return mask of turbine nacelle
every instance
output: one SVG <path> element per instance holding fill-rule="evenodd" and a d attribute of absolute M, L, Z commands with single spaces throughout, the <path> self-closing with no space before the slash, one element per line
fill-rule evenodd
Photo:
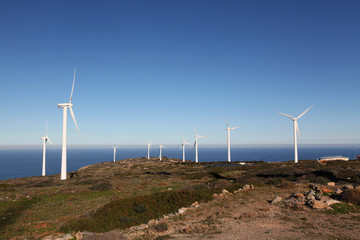
<path fill-rule="evenodd" d="M 73 106 L 73 104 L 71 103 L 60 103 L 59 105 L 58 103 L 58 108 L 68 108 Z"/>

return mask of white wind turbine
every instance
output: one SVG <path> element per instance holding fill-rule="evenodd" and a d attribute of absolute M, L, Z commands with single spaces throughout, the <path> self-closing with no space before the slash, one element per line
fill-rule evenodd
<path fill-rule="evenodd" d="M 232 129 L 225 119 L 224 117 L 224 120 L 227 126 L 226 131 L 227 129 L 227 137 L 228 153 L 228 162 L 231 162 L 230 144 L 230 131 L 241 127 L 232 127 Z"/>
<path fill-rule="evenodd" d="M 292 119 L 294 124 L 294 156 L 295 154 L 294 159 L 295 163 L 298 163 L 298 159 L 297 142 L 297 135 L 300 135 L 297 120 L 300 118 L 309 110 L 314 106 L 312 106 L 307 109 L 301 114 L 297 117 L 295 118 L 289 115 L 279 112 L 278 113 L 283 115 Z"/>
<path fill-rule="evenodd" d="M 184 137 L 183 135 L 183 139 L 182 144 L 180 150 L 182 147 L 183 151 L 183 162 L 185 162 L 185 151 L 186 145 L 192 145 L 190 143 L 186 142 Z"/>
<path fill-rule="evenodd" d="M 148 157 L 147 157 L 149 161 L 150 157 L 150 152 L 151 146 L 151 142 L 149 142 L 147 143 L 148 149 Z"/>
<path fill-rule="evenodd" d="M 194 146 L 196 149 L 196 163 L 198 163 L 198 138 L 207 137 L 205 136 L 199 136 L 197 133 L 196 129 L 193 127 L 194 128 L 195 136 L 194 134 L 195 140 Z"/>
<path fill-rule="evenodd" d="M 112 144 L 113 152 L 113 162 L 115 162 L 116 150 L 119 146 L 120 145 L 114 146 Z"/>
<path fill-rule="evenodd" d="M 70 113 L 72 117 L 78 132 L 79 136 L 80 136 L 79 130 L 77 125 L 72 107 L 73 106 L 72 102 L 72 98 L 74 89 L 76 70 L 76 68 L 75 67 L 74 74 L 72 88 L 69 102 L 68 103 L 64 103 L 58 104 L 58 108 L 63 108 L 63 132 L 62 151 L 61 171 L 61 180 L 66 180 L 67 176 L 67 147 L 66 143 L 67 135 L 67 111 L 68 107 L 70 109 Z"/>
<path fill-rule="evenodd" d="M 43 140 L 43 157 L 42 172 L 42 176 L 45 176 L 45 172 L 46 160 L 46 144 L 48 140 L 51 144 L 53 144 L 49 138 L 48 136 L 47 125 L 47 120 L 46 123 L 46 135 L 43 137 L 40 138 Z"/>
<path fill-rule="evenodd" d="M 161 162 L 162 159 L 162 157 L 161 159 L 162 155 L 162 149 L 164 148 L 165 150 L 165 146 L 163 146 L 162 144 L 159 146 L 160 152 L 159 158 Z"/>

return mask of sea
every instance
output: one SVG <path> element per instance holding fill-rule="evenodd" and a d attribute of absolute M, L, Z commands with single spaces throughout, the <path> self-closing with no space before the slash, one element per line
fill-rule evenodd
<path fill-rule="evenodd" d="M 0 149 L 0 180 L 34 176 L 40 176 L 42 171 L 42 148 L 24 148 L 16 149 L 12 148 L 10 149 Z M 294 159 L 294 151 L 293 147 L 231 147 L 231 161 L 258 161 L 273 162 L 290 161 Z M 97 163 L 113 161 L 113 150 L 111 147 L 107 148 L 103 147 L 99 148 L 73 148 L 69 147 L 67 153 L 67 172 L 75 171 L 81 167 Z M 298 147 L 299 156 L 299 160 L 314 160 L 322 156 L 340 155 L 350 157 L 351 160 L 360 155 L 360 147 L 349 146 L 343 147 Z M 205 147 L 199 149 L 199 162 L 227 162 L 227 147 Z M 61 154 L 61 148 L 54 148 L 47 148 L 46 163 L 46 175 L 60 174 Z M 124 159 L 143 157 L 147 157 L 147 147 L 135 147 L 117 148 L 116 161 L 120 161 Z M 182 159 L 182 151 L 178 148 L 167 148 L 162 150 L 162 155 L 171 158 L 175 158 Z M 186 160 L 195 161 L 195 151 L 191 146 L 186 149 Z M 151 157 L 159 157 L 159 149 L 151 149 Z"/>

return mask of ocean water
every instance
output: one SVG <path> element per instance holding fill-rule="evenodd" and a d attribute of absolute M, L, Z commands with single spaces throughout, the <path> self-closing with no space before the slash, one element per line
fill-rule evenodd
<path fill-rule="evenodd" d="M 42 167 L 42 149 L 0 149 L 0 180 L 41 175 Z M 294 149 L 291 147 L 232 147 L 231 149 L 232 161 L 255 161 L 276 162 L 294 160 Z M 84 166 L 102 162 L 113 161 L 113 152 L 112 148 L 68 148 L 68 167 L 68 172 L 74 171 Z M 319 157 L 333 155 L 341 155 L 349 157 L 352 159 L 356 156 L 360 155 L 360 147 L 299 147 L 299 160 L 305 160 L 310 159 L 314 160 Z M 227 161 L 227 148 L 213 148 L 205 147 L 199 149 L 199 162 L 216 162 Z M 48 148 L 46 159 L 46 175 L 59 174 L 61 161 L 61 148 Z M 147 157 L 147 147 L 142 148 L 119 148 L 117 151 L 116 160 L 119 161 L 130 158 L 143 157 Z M 162 150 L 162 155 L 168 157 L 182 159 L 182 151 L 177 148 L 168 148 Z M 195 161 L 195 150 L 191 147 L 186 148 L 186 160 Z M 159 157 L 159 149 L 151 149 L 151 157 Z"/>

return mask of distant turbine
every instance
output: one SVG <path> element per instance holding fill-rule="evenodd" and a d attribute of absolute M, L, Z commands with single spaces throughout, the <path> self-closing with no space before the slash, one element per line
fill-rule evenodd
<path fill-rule="evenodd" d="M 113 152 L 114 150 L 113 155 L 113 162 L 115 162 L 116 150 L 119 146 L 120 145 L 114 146 L 112 144 Z"/>
<path fill-rule="evenodd" d="M 183 139 L 182 144 L 180 150 L 182 147 L 183 151 L 183 162 L 185 162 L 185 151 L 186 145 L 192 145 L 190 143 L 186 142 L 184 137 L 183 135 Z"/>
<path fill-rule="evenodd" d="M 46 122 L 46 135 L 43 137 L 40 138 L 43 140 L 43 157 L 42 172 L 42 176 L 45 176 L 45 172 L 46 158 L 46 144 L 48 140 L 52 145 L 52 143 L 48 136 L 47 125 L 47 120 Z"/>
<path fill-rule="evenodd" d="M 227 126 L 226 131 L 227 129 L 227 137 L 228 153 L 228 162 L 231 162 L 230 144 L 230 131 L 241 127 L 232 127 L 232 129 L 225 119 L 224 117 L 224 120 Z"/>
<path fill-rule="evenodd" d="M 74 113 L 72 109 L 73 104 L 72 103 L 72 99 L 74 88 L 76 71 L 75 67 L 74 74 L 72 88 L 69 102 L 68 103 L 64 103 L 58 104 L 58 108 L 63 108 L 63 132 L 62 151 L 61 171 L 61 180 L 66 180 L 67 176 L 67 147 L 66 143 L 67 133 L 67 108 L 71 109 L 70 110 L 70 113 L 72 117 L 78 132 L 79 136 L 80 136 L 79 130 L 75 119 Z"/>
<path fill-rule="evenodd" d="M 194 146 L 196 149 L 196 163 L 198 163 L 198 138 L 207 137 L 205 136 L 199 136 L 197 133 L 196 129 L 194 127 L 195 136 L 194 134 L 195 140 Z"/>
<path fill-rule="evenodd" d="M 148 157 L 147 157 L 149 161 L 150 157 L 150 152 L 151 146 L 151 142 L 149 142 L 147 143 L 148 149 Z"/>
<path fill-rule="evenodd" d="M 294 156 L 295 154 L 294 159 L 295 163 L 298 163 L 298 159 L 297 142 L 297 135 L 300 135 L 297 120 L 300 118 L 309 110 L 314 106 L 312 106 L 307 109 L 301 114 L 297 117 L 295 118 L 289 115 L 279 112 L 278 113 L 283 115 L 292 119 L 294 123 Z"/>
<path fill-rule="evenodd" d="M 161 145 L 159 146 L 160 152 L 160 156 L 159 154 L 160 161 L 163 159 L 161 158 L 162 156 L 162 148 L 166 149 L 165 148 L 165 146 Z"/>

